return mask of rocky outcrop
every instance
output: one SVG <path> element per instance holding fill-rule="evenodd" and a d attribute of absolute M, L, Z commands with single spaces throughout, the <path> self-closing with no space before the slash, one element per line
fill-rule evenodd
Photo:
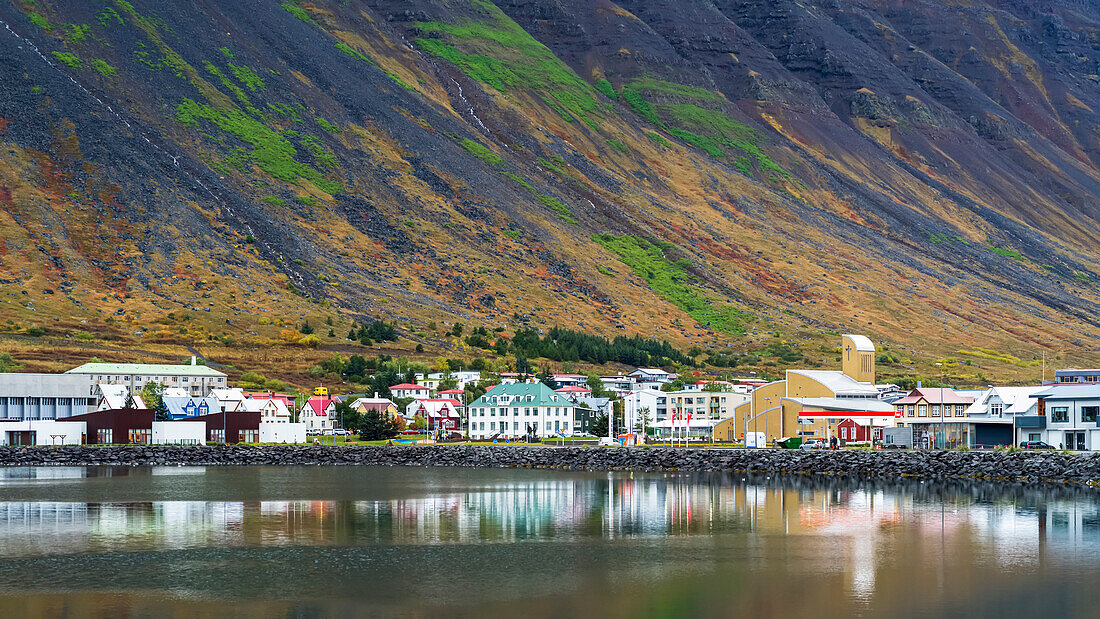
<path fill-rule="evenodd" d="M 0 465 L 17 466 L 66 465 L 308 465 L 414 466 L 651 471 L 729 471 L 753 473 L 836 476 L 857 479 L 946 479 L 1014 482 L 1049 482 L 1094 485 L 1100 483 L 1100 455 L 1089 454 L 914 451 L 810 451 L 711 449 L 656 449 L 556 448 L 485 446 L 379 447 L 253 446 L 208 447 L 144 446 L 93 447 L 0 447 Z"/>

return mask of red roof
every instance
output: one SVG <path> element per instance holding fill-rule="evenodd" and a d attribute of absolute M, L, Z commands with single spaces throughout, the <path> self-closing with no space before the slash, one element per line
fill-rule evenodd
<path fill-rule="evenodd" d="M 314 412 L 317 416 L 325 416 L 327 408 L 335 401 L 333 398 L 325 397 L 312 397 L 307 400 L 307 404 Z"/>
<path fill-rule="evenodd" d="M 464 392 L 463 390 L 459 389 L 451 389 L 447 390 L 443 390 L 438 392 L 440 394 L 460 394 Z"/>
<path fill-rule="evenodd" d="M 396 385 L 390 387 L 391 391 L 394 390 L 428 390 L 428 387 L 420 385 L 408 383 L 404 383 Z"/>
<path fill-rule="evenodd" d="M 961 397 L 951 389 L 947 388 L 942 389 L 938 388 L 921 388 L 912 390 L 907 396 L 893 402 L 893 406 L 902 405 L 914 404 L 922 399 L 931 404 L 973 404 L 973 397 Z"/>
<path fill-rule="evenodd" d="M 554 391 L 559 392 L 588 392 L 592 390 L 586 387 L 574 386 L 565 386 Z"/>
<path fill-rule="evenodd" d="M 422 398 L 415 400 L 418 402 L 422 402 L 449 403 L 455 407 L 462 407 L 462 404 L 458 401 L 454 399 L 450 398 Z"/>

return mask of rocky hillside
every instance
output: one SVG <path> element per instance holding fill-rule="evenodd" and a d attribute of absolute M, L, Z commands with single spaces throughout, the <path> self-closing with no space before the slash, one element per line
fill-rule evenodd
<path fill-rule="evenodd" d="M 1100 7 L 1094 0 L 952 2 L 929 0 L 833 0 L 815 4 L 726 0 L 242 0 L 238 2 L 1 0 L 0 21 L 0 319 L 12 333 L 38 324 L 58 334 L 116 338 L 123 343 L 269 342 L 304 317 L 329 315 L 344 323 L 386 317 L 431 347 L 428 322 L 517 327 L 562 325 L 600 334 L 654 334 L 684 345 L 753 350 L 778 333 L 798 343 L 833 340 L 835 330 L 857 330 L 921 356 L 967 349 L 1031 359 L 1042 350 L 1096 359 L 1100 232 Z"/>

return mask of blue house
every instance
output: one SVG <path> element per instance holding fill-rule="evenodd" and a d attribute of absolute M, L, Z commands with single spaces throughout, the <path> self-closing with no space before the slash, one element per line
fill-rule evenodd
<path fill-rule="evenodd" d="M 172 419 L 180 419 L 208 415 L 208 414 L 220 412 L 220 407 L 217 398 L 211 397 L 199 398 L 201 397 L 164 397 L 163 401 L 169 412 Z"/>

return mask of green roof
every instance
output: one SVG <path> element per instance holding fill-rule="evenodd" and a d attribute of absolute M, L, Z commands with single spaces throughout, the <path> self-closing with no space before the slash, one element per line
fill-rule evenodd
<path fill-rule="evenodd" d="M 114 374 L 127 375 L 132 374 L 206 376 L 215 377 L 225 377 L 224 373 L 204 365 L 164 364 L 109 363 L 108 363 L 87 363 L 65 372 L 69 374 L 104 374 L 109 375 Z"/>
<path fill-rule="evenodd" d="M 496 404 L 490 399 L 497 396 L 510 396 L 514 398 L 530 395 L 534 396 L 534 400 L 530 402 L 516 402 L 517 405 L 522 404 L 538 406 L 552 405 L 557 406 L 573 406 L 572 402 L 558 394 L 541 382 L 534 383 L 515 383 L 498 385 L 473 402 L 469 407 L 488 406 L 506 406 L 502 404 Z"/>

